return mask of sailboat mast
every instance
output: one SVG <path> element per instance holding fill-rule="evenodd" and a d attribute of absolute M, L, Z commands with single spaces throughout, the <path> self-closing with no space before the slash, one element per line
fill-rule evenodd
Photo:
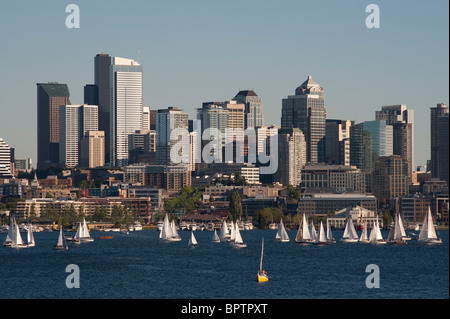
<path fill-rule="evenodd" d="M 263 256 L 264 242 L 264 238 L 262 238 L 262 248 L 261 252 L 260 267 L 260 274 L 262 271 L 262 264 Z"/>

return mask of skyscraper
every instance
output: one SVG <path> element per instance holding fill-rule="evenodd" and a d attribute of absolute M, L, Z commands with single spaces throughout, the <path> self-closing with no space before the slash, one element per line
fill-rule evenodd
<path fill-rule="evenodd" d="M 393 129 L 392 125 L 387 125 L 385 121 L 366 121 L 352 126 L 350 136 L 350 164 L 356 166 L 364 171 L 373 171 L 375 162 L 380 156 L 389 156 L 393 155 Z"/>
<path fill-rule="evenodd" d="M 94 61 L 94 83 L 97 88 L 97 92 L 98 104 L 93 104 L 98 106 L 99 122 L 98 126 L 100 131 L 105 131 L 105 163 L 110 163 L 110 105 L 111 101 L 110 97 L 111 93 L 110 78 L 111 58 L 108 54 L 100 53 L 95 56 Z"/>
<path fill-rule="evenodd" d="M 325 162 L 325 154 L 326 108 L 324 102 L 324 89 L 309 76 L 295 91 L 295 95 L 288 96 L 287 98 L 282 100 L 282 108 L 281 129 L 299 128 L 305 136 L 307 148 L 307 162 L 312 163 Z"/>
<path fill-rule="evenodd" d="M 278 168 L 275 174 L 275 180 L 286 186 L 289 185 L 296 187 L 301 184 L 301 171 L 306 162 L 306 144 L 304 135 L 300 129 L 296 128 L 289 129 L 281 129 L 278 133 Z"/>
<path fill-rule="evenodd" d="M 444 180 L 449 184 L 449 124 L 449 113 L 446 113 L 438 117 L 438 133 L 439 137 L 438 146 L 439 150 L 438 155 L 438 168 L 439 176 L 438 174 L 439 179 Z"/>
<path fill-rule="evenodd" d="M 222 142 L 222 147 L 224 147 L 227 141 L 226 128 L 230 127 L 229 126 L 229 114 L 225 107 L 225 102 L 206 102 L 202 104 L 202 108 L 197 108 L 197 120 L 201 120 L 201 134 L 203 134 L 206 129 L 217 129 L 221 132 Z M 209 143 L 209 141 L 203 141 L 203 145 Z"/>
<path fill-rule="evenodd" d="M 403 158 L 397 155 L 392 155 L 390 156 L 382 156 L 377 159 L 374 166 L 373 179 L 373 193 L 381 203 L 385 203 L 387 200 L 407 195 L 409 194 L 409 187 L 410 181 L 408 173 L 409 166 Z"/>
<path fill-rule="evenodd" d="M 351 126 L 355 124 L 354 121 L 346 120 L 342 120 L 326 119 L 326 162 L 329 164 L 350 165 L 350 130 Z"/>
<path fill-rule="evenodd" d="M 60 84 L 56 82 L 50 82 L 48 83 L 37 83 L 37 167 L 40 169 L 44 169 L 52 165 L 59 163 L 59 106 L 71 104 L 68 86 L 65 84 Z"/>
<path fill-rule="evenodd" d="M 431 176 L 434 178 L 440 178 L 440 167 L 439 162 L 440 154 L 440 147 L 439 143 L 440 139 L 439 120 L 439 117 L 449 113 L 449 109 L 445 103 L 441 103 L 434 107 L 430 107 L 431 116 L 430 120 L 431 134 Z"/>
<path fill-rule="evenodd" d="M 1 137 L 0 139 L 0 177 L 12 177 L 11 164 L 11 148 Z"/>
<path fill-rule="evenodd" d="M 110 87 L 111 91 L 110 100 L 110 114 L 109 112 L 110 121 L 109 125 L 110 129 L 110 165 L 118 167 L 126 166 L 128 163 L 128 134 L 131 134 L 138 130 L 142 129 L 143 99 L 143 67 L 137 62 L 133 60 L 124 58 L 114 57 L 113 56 L 110 75 Z"/>
<path fill-rule="evenodd" d="M 414 110 L 408 110 L 405 104 L 401 105 L 394 105 L 382 106 L 381 111 L 375 111 L 375 119 L 381 121 L 386 121 L 386 124 L 393 126 L 393 154 L 398 155 L 408 161 L 410 177 L 414 166 Z"/>
<path fill-rule="evenodd" d="M 158 165 L 164 165 L 179 164 L 172 161 L 170 155 L 171 148 L 180 140 L 172 140 L 171 135 L 172 131 L 177 128 L 182 128 L 188 130 L 188 114 L 183 112 L 176 107 L 168 107 L 170 108 L 158 110 L 156 121 L 156 148 Z M 181 140 L 181 143 L 187 142 L 181 146 L 188 154 L 186 161 L 186 165 L 189 160 L 190 148 L 188 137 L 187 141 Z"/>
<path fill-rule="evenodd" d="M 261 99 L 253 90 L 240 90 L 237 95 L 233 98 L 237 103 L 245 105 L 245 110 L 244 129 L 251 128 L 255 128 L 260 127 L 264 125 L 264 121 L 263 106 Z"/>
<path fill-rule="evenodd" d="M 59 158 L 60 163 L 68 167 L 75 167 L 79 166 L 81 157 L 80 154 L 81 147 L 80 146 L 81 141 L 89 131 L 98 131 L 98 106 L 94 105 L 61 105 L 59 115 L 60 118 L 59 123 L 60 145 L 59 149 L 60 153 Z"/>
<path fill-rule="evenodd" d="M 80 145 L 80 166 L 83 167 L 93 168 L 100 167 L 104 166 L 104 153 L 105 149 L 104 140 L 104 131 L 87 131 L 84 136 L 81 140 Z"/>

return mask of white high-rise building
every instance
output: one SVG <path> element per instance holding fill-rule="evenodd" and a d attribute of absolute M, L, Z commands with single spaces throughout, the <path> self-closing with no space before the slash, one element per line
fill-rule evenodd
<path fill-rule="evenodd" d="M 150 108 L 148 107 L 143 107 L 143 112 L 142 125 L 142 129 L 145 130 L 150 130 Z"/>
<path fill-rule="evenodd" d="M 131 59 L 117 57 L 113 57 L 110 72 L 110 90 L 111 88 L 110 100 L 110 165 L 118 167 L 126 166 L 128 163 L 128 135 L 142 129 L 143 117 L 143 67 L 137 62 Z"/>
<path fill-rule="evenodd" d="M 293 128 L 289 129 L 281 129 L 278 134 L 278 169 L 275 175 L 275 180 L 286 186 L 291 185 L 295 187 L 299 186 L 301 183 L 301 175 L 302 169 L 306 163 L 307 157 L 305 136 L 301 130 L 297 128 Z"/>
<path fill-rule="evenodd" d="M 59 135 L 60 139 L 59 156 L 59 162 L 64 165 L 70 167 L 75 167 L 80 165 L 80 142 L 87 132 L 92 131 L 98 131 L 98 106 L 94 105 L 61 105 L 59 111 Z"/>
<path fill-rule="evenodd" d="M 11 148 L 1 137 L 0 140 L 0 177 L 10 177 L 12 176 L 11 167 Z"/>

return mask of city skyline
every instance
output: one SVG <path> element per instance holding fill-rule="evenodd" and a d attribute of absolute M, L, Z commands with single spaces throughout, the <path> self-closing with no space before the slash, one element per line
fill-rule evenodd
<path fill-rule="evenodd" d="M 93 3 L 79 0 L 81 29 L 67 29 L 64 25 L 66 4 L 53 2 L 27 3 L 24 11 L 22 1 L 4 4 L 0 33 L 8 31 L 2 38 L 2 57 L 9 62 L 4 67 L 6 76 L 1 78 L 2 92 L 0 135 L 16 152 L 16 158 L 31 158 L 37 163 L 36 126 L 36 83 L 58 82 L 68 84 L 71 103 L 82 104 L 84 86 L 94 82 L 94 56 L 101 52 L 136 60 L 145 68 L 145 79 L 143 87 L 144 104 L 153 110 L 176 106 L 188 113 L 190 119 L 195 119 L 195 111 L 206 101 L 225 101 L 233 98 L 238 91 L 252 89 L 261 97 L 266 126 L 280 125 L 282 99 L 289 95 L 310 75 L 326 90 L 327 119 L 353 120 L 357 123 L 375 120 L 375 112 L 385 105 L 405 104 L 407 108 L 415 111 L 415 165 L 425 165 L 430 158 L 430 107 L 448 102 L 448 2 L 438 1 L 423 6 L 417 1 L 402 1 L 394 3 L 379 0 L 381 29 L 367 29 L 365 25 L 365 2 L 338 3 L 321 1 L 320 14 L 316 11 L 318 5 L 296 1 L 227 2 L 211 4 L 196 0 L 189 5 L 181 2 L 174 6 L 167 4 L 153 4 L 137 1 L 129 11 L 136 16 L 135 24 L 112 23 L 122 12 L 119 2 L 111 2 L 109 9 L 100 1 Z M 33 12 L 40 12 L 43 21 L 33 26 Z M 45 41 L 58 36 L 58 45 L 44 45 Z M 24 53 L 33 48 L 31 57 Z"/>

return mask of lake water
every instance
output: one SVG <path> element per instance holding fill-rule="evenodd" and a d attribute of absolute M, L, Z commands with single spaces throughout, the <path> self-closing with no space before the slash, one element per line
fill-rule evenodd
<path fill-rule="evenodd" d="M 59 232 L 47 232 L 35 233 L 36 247 L 18 250 L 4 247 L 0 247 L 0 286 L 2 290 L 2 299 L 161 299 L 373 299 L 449 299 L 449 240 L 448 231 L 438 232 L 444 243 L 438 246 L 420 245 L 415 239 L 402 246 L 339 243 L 343 231 L 333 231 L 337 242 L 329 246 L 301 246 L 294 243 L 295 230 L 288 231 L 291 241 L 287 243 L 273 242 L 276 230 L 253 230 L 240 232 L 248 248 L 236 249 L 225 243 L 211 243 L 212 231 L 195 231 L 199 245 L 193 249 L 187 246 L 190 231 L 179 231 L 182 242 L 160 243 L 157 230 L 142 230 L 128 234 L 96 232 L 90 233 L 96 241 L 71 247 L 66 251 L 56 251 L 51 248 L 57 243 Z M 365 271 L 368 264 L 378 265 L 380 272 L 380 288 L 366 288 L 366 278 L 371 274 Z M 80 288 L 66 288 L 66 279 L 70 274 L 65 270 L 68 264 L 78 265 L 80 273 Z M 256 283 L 256 276 L 259 266 L 262 236 L 266 240 L 263 265 L 271 279 L 265 283 Z M 4 241 L 7 233 L 0 233 L 0 242 Z M 98 239 L 106 235 L 112 235 L 114 239 Z M 383 231 L 383 237 L 387 238 L 387 231 Z"/>

